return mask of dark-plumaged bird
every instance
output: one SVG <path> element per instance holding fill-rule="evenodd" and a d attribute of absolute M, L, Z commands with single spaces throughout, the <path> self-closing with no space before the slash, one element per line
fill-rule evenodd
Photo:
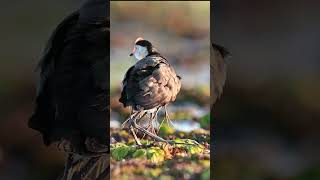
<path fill-rule="evenodd" d="M 44 144 L 49 145 L 55 142 L 67 141 L 77 153 L 104 151 L 109 148 L 109 50 L 109 41 L 110 37 L 109 32 L 109 1 L 101 0 L 88 0 L 77 10 L 65 18 L 57 27 L 52 34 L 47 44 L 40 61 L 38 68 L 40 72 L 40 77 L 35 104 L 36 106 L 33 114 L 28 123 L 29 127 L 38 131 L 42 134 Z M 91 146 L 93 142 L 97 145 L 95 149 Z"/>
<path fill-rule="evenodd" d="M 213 105 L 222 94 L 226 79 L 226 60 L 230 55 L 229 51 L 225 48 L 219 45 L 213 43 L 211 48 L 210 63 L 210 75 L 211 79 L 210 88 L 210 100 L 211 110 L 213 109 Z"/>
<path fill-rule="evenodd" d="M 159 141 L 165 142 L 165 140 L 136 123 L 140 119 L 146 115 L 148 115 L 150 119 L 150 125 L 156 120 L 158 111 L 162 108 L 166 108 L 169 103 L 175 101 L 176 97 L 180 90 L 181 86 L 181 77 L 176 74 L 175 71 L 166 58 L 161 55 L 153 46 L 152 43 L 141 38 L 137 38 L 135 42 L 134 48 L 130 56 L 133 56 L 138 60 L 136 64 L 130 68 L 126 73 L 123 82 L 123 86 L 120 101 L 125 107 L 130 107 L 132 110 L 132 114 L 125 123 L 130 129 L 138 145 L 142 145 L 141 144 L 135 133 L 135 129 L 136 129 L 146 134 Z M 167 110 L 166 112 L 166 117 L 168 118 Z"/>
<path fill-rule="evenodd" d="M 210 113 L 214 115 L 213 109 L 214 111 L 213 105 L 216 103 L 217 99 L 221 97 L 225 83 L 226 79 L 226 61 L 230 56 L 231 55 L 227 49 L 219 45 L 212 43 L 210 55 L 210 106 L 211 110 Z M 213 157 L 212 160 L 215 161 L 216 153 L 215 148 L 216 150 L 216 143 L 215 138 L 211 138 L 211 142 L 210 144 L 212 149 L 214 149 L 213 153 Z M 215 137 L 215 131 L 212 131 L 209 133 Z M 211 163 L 215 165 L 215 162 Z"/>

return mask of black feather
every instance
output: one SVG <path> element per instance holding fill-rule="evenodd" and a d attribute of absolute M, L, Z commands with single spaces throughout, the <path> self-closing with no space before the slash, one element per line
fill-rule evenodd
<path fill-rule="evenodd" d="M 110 140 L 107 138 L 109 129 L 108 125 L 109 111 L 109 42 L 109 20 L 106 15 L 105 18 L 94 23 L 85 23 L 85 21 L 80 21 L 80 12 L 76 11 L 63 20 L 57 27 L 47 44 L 45 51 L 38 66 L 40 73 L 40 78 L 35 110 L 28 123 L 29 127 L 34 129 L 42 133 L 44 143 L 47 145 L 62 138 L 66 138 L 74 142 L 78 142 L 82 140 L 86 137 L 93 137 L 106 142 Z"/>
<path fill-rule="evenodd" d="M 231 54 L 225 47 L 212 43 L 213 48 L 214 48 L 219 51 L 223 58 L 227 58 L 231 56 Z"/>

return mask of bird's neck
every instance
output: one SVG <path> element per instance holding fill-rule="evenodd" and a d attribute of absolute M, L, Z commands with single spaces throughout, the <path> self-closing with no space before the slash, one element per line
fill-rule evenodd
<path fill-rule="evenodd" d="M 160 53 L 156 50 L 158 49 L 152 48 L 150 52 L 149 51 L 148 56 L 156 55 L 160 55 Z"/>

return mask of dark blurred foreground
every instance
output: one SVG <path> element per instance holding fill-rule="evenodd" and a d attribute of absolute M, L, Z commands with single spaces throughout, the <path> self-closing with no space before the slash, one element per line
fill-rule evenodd
<path fill-rule="evenodd" d="M 0 3 L 0 19 L 2 23 L 0 37 L 1 40 L 0 45 L 0 110 L 0 178 L 1 180 L 52 179 L 56 179 L 59 174 L 63 173 L 64 154 L 56 151 L 55 148 L 48 148 L 43 145 L 41 135 L 37 132 L 27 127 L 27 120 L 31 116 L 33 109 L 33 102 L 36 91 L 36 83 L 37 73 L 34 72 L 40 56 L 46 42 L 53 30 L 62 19 L 74 10 L 79 7 L 80 1 L 73 1 L 51 0 L 43 1 L 39 0 L 29 1 L 5 1 Z"/>
<path fill-rule="evenodd" d="M 213 5 L 213 40 L 227 47 L 233 55 L 229 62 L 227 83 L 222 98 L 216 105 L 214 117 L 214 125 L 216 132 L 217 156 L 214 179 L 305 179 L 309 180 L 320 179 L 320 146 L 319 142 L 320 134 L 320 103 L 320 53 L 318 49 L 320 23 L 320 13 L 318 9 L 320 3 L 316 1 L 258 1 L 248 0 L 242 1 L 229 0 L 225 1 L 216 1 Z"/>

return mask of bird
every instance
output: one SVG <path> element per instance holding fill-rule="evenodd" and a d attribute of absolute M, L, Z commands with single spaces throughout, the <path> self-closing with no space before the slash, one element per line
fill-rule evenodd
<path fill-rule="evenodd" d="M 213 43 L 211 43 L 210 54 L 210 113 L 214 115 L 213 109 L 214 111 L 214 105 L 219 98 L 221 97 L 226 80 L 227 70 L 227 62 L 228 58 L 230 58 L 231 54 L 226 48 L 220 45 Z M 216 142 L 214 138 L 211 138 L 211 147 L 212 149 L 216 149 Z M 214 136 L 215 136 L 215 131 L 211 131 L 210 134 Z M 215 151 L 211 151 L 215 157 L 216 155 Z M 213 158 L 214 162 L 216 158 Z"/>
<path fill-rule="evenodd" d="M 220 98 L 223 92 L 223 88 L 225 84 L 226 80 L 226 73 L 227 69 L 226 68 L 227 64 L 226 61 L 229 57 L 230 59 L 231 54 L 226 48 L 220 45 L 213 43 L 212 44 L 211 48 L 210 63 L 210 75 L 211 79 L 210 88 L 210 101 L 211 111 L 213 110 L 213 106 L 216 102 L 218 98 Z"/>
<path fill-rule="evenodd" d="M 78 9 L 71 13 L 58 24 L 48 41 L 36 69 L 39 73 L 39 77 L 34 110 L 28 122 L 29 127 L 41 133 L 44 144 L 48 146 L 56 143 L 56 147 L 67 154 L 64 171 L 61 175 L 59 179 L 107 179 L 110 177 L 109 170 L 109 156 L 110 152 L 109 131 L 109 120 L 110 116 L 109 105 L 109 55 L 110 25 L 109 12 L 110 2 L 103 0 L 86 0 Z"/>
<path fill-rule="evenodd" d="M 169 119 L 166 106 L 170 103 L 175 101 L 178 94 L 181 88 L 181 76 L 177 75 L 174 68 L 169 62 L 166 57 L 162 56 L 150 41 L 146 40 L 139 36 L 135 41 L 133 50 L 129 56 L 134 56 L 137 61 L 133 66 L 128 69 L 122 82 L 122 89 L 121 96 L 119 100 L 123 105 L 125 107 L 130 107 L 131 111 L 131 114 L 127 120 L 123 123 L 123 128 L 126 124 L 128 126 L 137 144 L 141 145 L 140 141 L 137 137 L 135 131 L 136 130 L 148 135 L 158 141 L 163 142 L 169 142 L 155 134 L 155 130 L 153 133 L 147 130 L 136 122 L 146 115 L 149 116 L 149 127 L 156 121 L 158 111 L 164 108 L 167 120 Z"/>
<path fill-rule="evenodd" d="M 36 69 L 39 73 L 39 78 L 34 111 L 28 122 L 28 126 L 42 134 L 43 143 L 48 146 L 54 143 L 58 143 L 59 148 L 63 148 L 66 151 L 72 151 L 79 154 L 102 152 L 109 151 L 109 128 L 108 124 L 109 114 L 109 41 L 110 37 L 109 32 L 110 25 L 109 18 L 109 1 L 101 0 L 88 0 L 83 3 L 81 7 L 63 19 L 53 32 L 46 45 Z"/>

